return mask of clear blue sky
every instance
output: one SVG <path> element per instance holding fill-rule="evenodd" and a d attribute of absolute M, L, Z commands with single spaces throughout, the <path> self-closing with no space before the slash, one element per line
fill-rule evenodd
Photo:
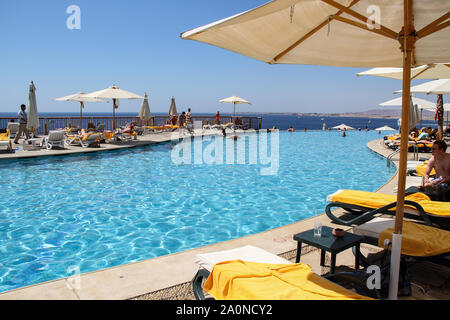
<path fill-rule="evenodd" d="M 69 0 L 44 0 L 40 1 L 22 0 L 1 0 L 0 5 L 0 39 L 2 44 L 0 51 L 0 112 L 16 112 L 20 103 L 28 103 L 28 83 L 33 80 L 37 88 L 38 108 L 40 112 L 78 112 L 78 103 L 57 102 L 52 99 L 81 91 L 90 92 L 103 89 L 114 84 L 126 90 L 140 94 L 149 93 L 151 112 L 168 112 L 171 97 L 175 96 L 179 112 L 190 107 L 194 112 L 232 112 L 232 105 L 222 104 L 217 100 L 233 95 L 237 95 L 252 102 L 251 106 L 241 105 L 238 110 L 245 112 L 328 112 L 361 111 L 378 108 L 378 103 L 397 97 L 392 92 L 401 88 L 401 81 L 374 77 L 357 78 L 355 74 L 365 69 L 291 65 L 270 65 L 215 47 L 198 42 L 179 39 L 180 33 L 264 4 L 267 0 L 190 0 L 186 1 L 142 0 Z M 70 15 L 65 10 L 71 5 L 78 5 L 81 9 L 81 30 L 69 30 L 66 26 L 66 21 Z M 121 101 L 119 112 L 138 112 L 140 100 Z M 89 103 L 85 112 L 110 112 L 111 104 Z M 428 96 L 428 100 L 434 101 L 436 96 Z"/>

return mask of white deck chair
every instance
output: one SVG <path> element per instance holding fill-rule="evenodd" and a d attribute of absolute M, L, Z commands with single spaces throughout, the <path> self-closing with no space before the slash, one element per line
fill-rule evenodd
<path fill-rule="evenodd" d="M 63 131 L 50 131 L 48 136 L 44 138 L 43 144 L 46 148 L 48 150 L 53 149 L 53 147 L 60 147 L 64 148 L 65 146 L 65 132 Z"/>
<path fill-rule="evenodd" d="M 12 143 L 10 139 L 10 133 L 9 129 L 6 129 L 4 133 L 0 133 L 0 146 L 6 146 L 8 151 L 12 152 Z"/>
<path fill-rule="evenodd" d="M 7 125 L 7 129 L 11 130 L 10 131 L 10 139 L 13 139 L 17 133 L 19 129 L 20 124 L 15 122 L 9 122 Z"/>

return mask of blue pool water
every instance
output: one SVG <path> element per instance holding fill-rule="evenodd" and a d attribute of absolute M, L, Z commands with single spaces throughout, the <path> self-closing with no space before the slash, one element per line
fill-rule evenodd
<path fill-rule="evenodd" d="M 367 149 L 366 142 L 380 138 L 376 132 L 349 132 L 345 139 L 337 132 L 308 131 L 291 133 L 283 132 L 279 134 L 279 166 L 277 175 L 261 175 L 261 168 L 266 168 L 265 164 L 250 164 L 248 158 L 245 164 L 174 164 L 171 155 L 176 143 L 168 143 L 125 150 L 93 154 L 0 162 L 0 175 L 2 183 L 0 202 L 0 292 L 41 282 L 70 276 L 75 265 L 82 273 L 147 259 L 265 231 L 310 217 L 316 209 L 323 213 L 327 195 L 344 188 L 374 191 L 393 175 L 395 169 L 386 167 L 386 160 Z M 202 143 L 205 149 L 215 140 Z"/>

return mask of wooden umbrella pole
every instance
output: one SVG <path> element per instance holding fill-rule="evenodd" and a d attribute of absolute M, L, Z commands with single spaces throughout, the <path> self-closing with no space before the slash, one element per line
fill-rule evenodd
<path fill-rule="evenodd" d="M 116 128 L 115 125 L 115 113 L 116 103 L 116 99 L 113 99 L 113 130 L 114 132 Z"/>
<path fill-rule="evenodd" d="M 402 225 L 404 213 L 404 204 L 406 176 L 408 149 L 409 117 L 410 115 L 410 96 L 411 74 L 411 60 L 415 42 L 414 29 L 412 18 L 412 0 L 405 0 L 405 8 L 404 12 L 405 18 L 405 23 L 403 31 L 404 41 L 402 44 L 402 48 L 404 57 L 403 66 L 403 80 L 402 113 L 401 138 L 399 172 L 397 198 L 395 229 L 396 234 L 402 234 Z"/>
<path fill-rule="evenodd" d="M 82 127 L 82 114 L 83 102 L 80 101 L 80 130 Z"/>

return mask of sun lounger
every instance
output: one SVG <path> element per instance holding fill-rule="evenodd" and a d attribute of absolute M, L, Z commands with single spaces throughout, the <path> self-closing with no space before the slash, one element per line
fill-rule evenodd
<path fill-rule="evenodd" d="M 59 147 L 64 148 L 65 144 L 65 132 L 63 131 L 50 131 L 48 136 L 44 138 L 43 142 L 43 146 L 45 146 L 47 150 L 53 149 L 55 147 Z"/>
<path fill-rule="evenodd" d="M 446 267 L 450 267 L 450 231 L 445 230 L 409 221 L 403 221 L 402 242 L 401 253 L 399 295 L 411 295 L 411 275 L 409 271 L 412 264 L 423 262 L 432 262 Z M 390 217 L 385 218 L 377 217 L 370 221 L 353 228 L 353 233 L 364 237 L 362 243 L 367 243 L 385 249 L 375 254 L 371 253 L 366 257 L 360 253 L 359 257 L 361 265 L 367 267 L 371 265 L 378 265 L 383 269 L 389 271 L 390 257 L 390 251 L 392 247 L 392 235 L 394 231 L 395 220 Z M 382 295 L 387 293 L 381 290 Z"/>
<path fill-rule="evenodd" d="M 342 280 L 350 281 L 368 296 L 379 297 L 379 293 L 375 290 L 369 290 L 366 285 L 366 281 L 362 278 L 360 273 L 338 273 L 323 278 L 313 273 L 309 266 L 301 263 L 295 264 L 278 256 L 253 246 L 245 246 L 234 249 L 197 255 L 195 261 L 199 269 L 193 280 L 193 289 L 196 300 L 205 300 L 204 289 L 216 299 L 245 299 L 249 300 L 272 299 L 315 299 L 368 299 L 367 297 L 348 290 L 332 282 Z M 207 279 L 203 288 L 201 282 Z"/>
<path fill-rule="evenodd" d="M 328 204 L 325 211 L 328 217 L 335 223 L 348 226 L 359 225 L 373 219 L 376 215 L 383 214 L 395 215 L 395 211 L 397 196 L 377 193 L 353 190 L 338 190 L 337 192 L 327 197 Z M 444 229 L 450 229 L 450 202 L 431 201 L 429 197 L 422 193 L 416 193 L 405 196 L 405 208 L 404 215 L 408 218 L 424 221 L 427 225 L 431 225 L 435 224 Z M 345 219 L 335 216 L 331 211 L 332 208 L 341 208 L 352 215 L 350 219 Z"/>
<path fill-rule="evenodd" d="M 1 130 L 0 131 L 0 146 L 6 146 L 8 151 L 12 152 L 13 151 L 11 139 L 10 141 L 10 130 L 8 129 L 3 129 Z"/>
<path fill-rule="evenodd" d="M 99 133 L 95 133 L 91 132 L 82 137 L 78 135 L 70 136 L 70 135 L 66 138 L 65 143 L 65 144 L 69 146 L 72 145 L 79 145 L 83 147 L 83 148 L 92 147 L 98 146 L 100 141 L 104 138 L 103 134 Z"/>

